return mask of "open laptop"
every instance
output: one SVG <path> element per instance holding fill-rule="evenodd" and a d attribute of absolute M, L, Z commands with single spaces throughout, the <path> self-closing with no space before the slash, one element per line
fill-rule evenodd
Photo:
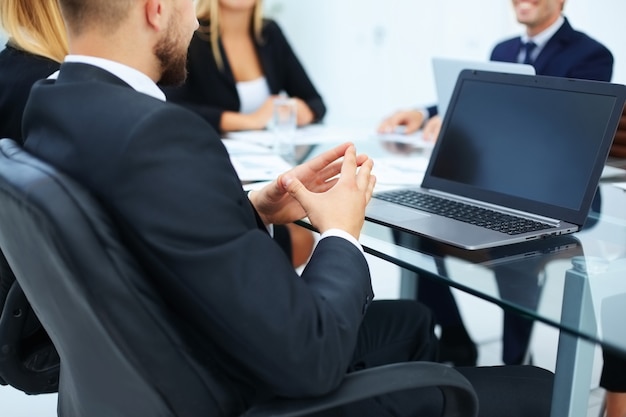
<path fill-rule="evenodd" d="M 443 118 L 447 110 L 458 76 L 462 70 L 467 69 L 496 72 L 535 75 L 535 68 L 531 65 L 516 63 L 489 61 L 475 61 L 438 57 L 433 57 L 432 62 L 435 84 L 438 102 L 438 114 Z"/>
<path fill-rule="evenodd" d="M 460 73 L 437 143 L 434 148 L 421 187 L 376 193 L 366 211 L 366 219 L 467 249 L 482 249 L 575 232 L 581 228 L 586 218 L 626 100 L 626 85 L 552 77 L 465 70 Z M 434 204 L 442 202 L 448 207 L 446 214 L 435 214 Z M 468 210 L 479 211 L 470 222 L 460 220 Z M 407 191 L 415 201 L 402 200 Z"/>

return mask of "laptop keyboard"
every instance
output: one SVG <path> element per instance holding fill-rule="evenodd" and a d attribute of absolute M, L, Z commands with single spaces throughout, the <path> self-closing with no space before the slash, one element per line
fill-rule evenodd
<path fill-rule="evenodd" d="M 400 190 L 377 193 L 372 197 L 379 199 L 418 209 L 427 212 L 432 213 L 511 235 L 515 235 L 540 230 L 553 228 L 553 226 L 543 223 L 502 213 L 496 211 L 419 192 L 412 190 Z"/>

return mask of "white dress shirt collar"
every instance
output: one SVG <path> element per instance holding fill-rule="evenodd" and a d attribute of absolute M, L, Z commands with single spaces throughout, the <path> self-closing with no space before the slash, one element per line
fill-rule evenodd
<path fill-rule="evenodd" d="M 521 39 L 522 43 L 526 43 L 530 41 L 534 42 L 537 46 L 536 48 L 538 53 L 559 29 L 563 24 L 565 20 L 562 14 L 558 19 L 550 26 L 540 33 L 531 38 L 526 34 L 522 34 Z"/>
<path fill-rule="evenodd" d="M 68 55 L 63 62 L 83 63 L 96 66 L 118 77 L 134 89 L 139 92 L 146 94 L 162 101 L 166 101 L 165 93 L 145 74 L 135 69 L 120 63 L 106 59 L 97 57 L 81 55 Z"/>

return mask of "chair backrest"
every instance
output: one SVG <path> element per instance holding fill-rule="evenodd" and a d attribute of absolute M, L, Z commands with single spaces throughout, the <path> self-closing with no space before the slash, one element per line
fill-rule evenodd
<path fill-rule="evenodd" d="M 59 416 L 206 416 L 218 414 L 219 405 L 211 397 L 211 379 L 190 353 L 169 311 L 140 266 L 124 247 L 110 219 L 95 200 L 76 182 L 24 151 L 13 140 L 1 139 L 0 144 L 0 245 L 20 285 L 57 349 L 61 360 L 58 408 Z"/>
<path fill-rule="evenodd" d="M 12 271 L 4 255 L 0 249 L 0 384 L 9 385 L 28 394 L 36 394 L 56 392 L 58 388 L 59 367 L 60 363 L 59 357 L 55 347 L 31 307 Z"/>

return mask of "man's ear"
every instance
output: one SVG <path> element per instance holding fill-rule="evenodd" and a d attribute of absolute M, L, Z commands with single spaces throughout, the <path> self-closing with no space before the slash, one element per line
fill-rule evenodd
<path fill-rule="evenodd" d="M 159 31 L 165 27 L 167 18 L 164 17 L 165 5 L 163 0 L 145 0 L 145 7 L 144 7 L 146 18 L 146 23 L 152 28 L 157 31 Z"/>

